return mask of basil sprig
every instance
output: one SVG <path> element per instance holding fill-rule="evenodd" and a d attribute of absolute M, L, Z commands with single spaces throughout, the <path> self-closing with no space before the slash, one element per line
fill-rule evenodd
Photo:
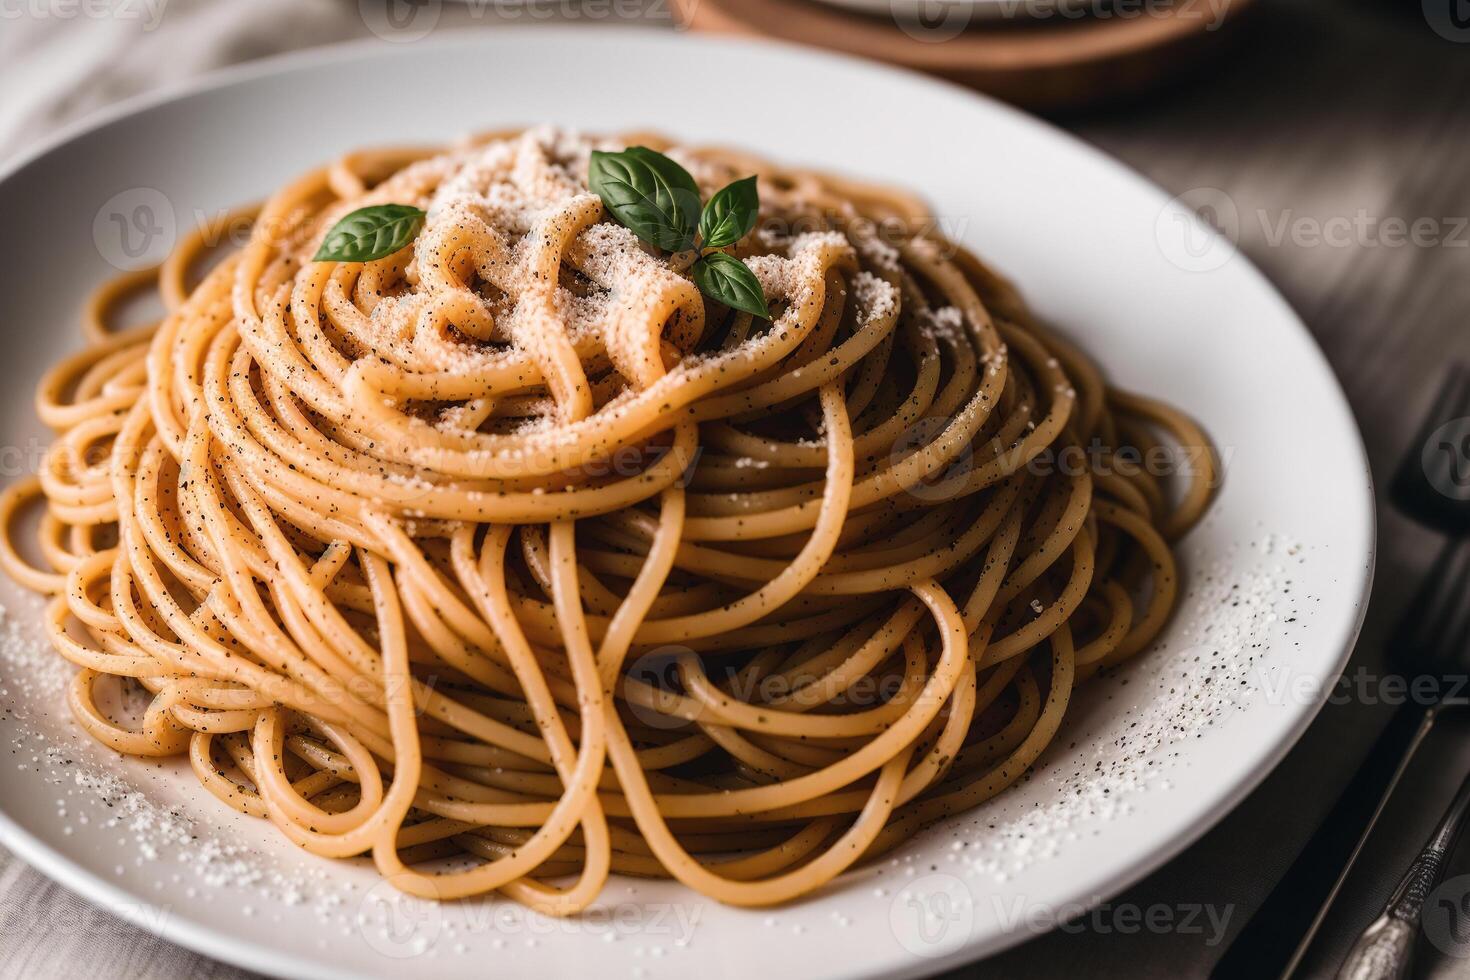
<path fill-rule="evenodd" d="M 698 250 L 699 256 L 689 270 L 698 288 L 708 297 L 758 317 L 769 317 L 769 311 L 760 282 L 746 264 L 719 249 L 735 244 L 754 227 L 760 210 L 755 176 L 739 180 L 720 190 L 701 208 L 698 188 L 692 176 L 674 160 L 644 146 L 634 146 L 619 152 L 593 151 L 589 171 L 589 187 L 597 194 L 612 217 L 644 241 L 668 252 Z"/>
<path fill-rule="evenodd" d="M 764 317 L 769 314 L 761 283 L 745 264 L 730 254 L 716 251 L 704 256 L 694 264 L 691 270 L 695 283 L 703 293 L 731 307 Z"/>
<path fill-rule="evenodd" d="M 640 238 L 673 253 L 694 247 L 696 227 L 700 220 L 700 194 L 693 177 L 672 159 L 638 145 L 619 153 L 593 151 L 589 175 L 590 186 L 617 220 Z"/>
<path fill-rule="evenodd" d="M 756 177 L 752 176 L 729 184 L 715 194 L 704 208 L 699 220 L 699 234 L 705 248 L 722 248 L 736 243 L 754 227 L 758 216 L 759 206 Z"/>
<path fill-rule="evenodd" d="M 426 212 L 416 207 L 398 204 L 386 204 L 361 208 L 350 213 L 337 222 L 327 234 L 314 257 L 314 261 L 363 262 L 380 259 L 395 253 L 413 241 L 423 227 Z"/>

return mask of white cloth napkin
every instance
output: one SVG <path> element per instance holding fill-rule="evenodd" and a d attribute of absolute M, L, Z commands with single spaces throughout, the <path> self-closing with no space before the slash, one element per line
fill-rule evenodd
<path fill-rule="evenodd" d="M 333 0 L 16 0 L 0 7 L 0 158 L 7 157 L 64 124 L 130 96 L 180 82 L 217 67 L 285 51 L 370 34 L 356 2 Z"/>

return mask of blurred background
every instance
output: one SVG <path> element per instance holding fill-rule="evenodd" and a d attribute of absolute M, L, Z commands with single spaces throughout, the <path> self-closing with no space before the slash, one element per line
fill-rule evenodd
<path fill-rule="evenodd" d="M 1470 355 L 1470 106 L 1470 3 L 1461 0 L 567 0 L 0 0 L 0 161 L 28 148 L 76 120 L 132 96 L 186 83 L 204 72 L 281 53 L 345 41 L 398 46 L 453 31 L 513 31 L 544 23 L 571 23 L 612 32 L 622 29 L 725 32 L 821 46 L 940 75 L 1042 115 L 1134 167 L 1210 220 L 1268 274 L 1314 332 L 1354 405 L 1381 488 L 1406 450 L 1446 363 Z M 1359 764 L 1394 705 L 1379 698 L 1349 695 L 1332 699 L 1302 742 L 1261 788 L 1193 848 L 1105 907 L 1109 910 L 1207 907 L 1224 916 L 1224 929 L 1122 928 L 1106 913 L 1033 939 L 963 975 L 1002 977 L 1104 972 L 1145 978 L 1205 975 L 1290 864 Z M 102 915 L 92 935 L 48 932 L 46 910 L 74 916 L 80 901 L 0 851 L 0 976 L 244 976 Z M 1445 725 L 1418 756 L 1307 959 L 1307 975 L 1332 975 L 1353 936 L 1374 916 L 1470 765 L 1465 726 Z M 1380 675 L 1395 621 L 1433 556 L 1433 540 L 1381 503 L 1377 582 L 1366 630 L 1347 672 Z M 1470 947 L 1440 944 L 1421 951 L 1417 975 L 1470 976 Z M 1470 873 L 1470 854 L 1460 854 L 1449 874 Z M 474 126 L 475 105 L 465 105 L 466 127 Z"/>

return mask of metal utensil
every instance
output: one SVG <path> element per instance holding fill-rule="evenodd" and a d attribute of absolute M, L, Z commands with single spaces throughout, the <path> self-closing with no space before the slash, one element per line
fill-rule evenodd
<path fill-rule="evenodd" d="M 1215 966 L 1211 977 L 1221 980 L 1289 977 L 1297 968 L 1388 799 L 1445 702 L 1410 698 L 1398 707 L 1352 779 L 1294 862 Z M 1470 533 L 1470 366 L 1458 363 L 1449 372 L 1391 484 L 1391 500 L 1402 513 L 1455 539 Z M 1391 661 L 1404 676 L 1443 678 L 1470 674 L 1470 646 L 1428 628 L 1453 610 L 1470 606 L 1470 590 L 1447 574 L 1460 551 L 1454 539 L 1441 552 L 1393 635 L 1401 639 L 1389 652 Z M 1434 688 L 1442 694 L 1455 688 L 1441 683 Z"/>
<path fill-rule="evenodd" d="M 1340 980 L 1399 980 L 1407 975 L 1420 926 L 1424 904 L 1439 883 L 1445 865 L 1463 828 L 1466 816 L 1470 809 L 1470 777 L 1462 783 L 1436 829 L 1397 886 L 1383 913 L 1367 927 L 1352 946 L 1337 975 Z"/>

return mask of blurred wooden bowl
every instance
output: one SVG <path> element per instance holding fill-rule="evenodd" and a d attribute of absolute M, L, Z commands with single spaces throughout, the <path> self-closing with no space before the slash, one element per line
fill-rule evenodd
<path fill-rule="evenodd" d="M 1138 95 L 1224 52 L 1254 0 L 1119 0 L 1112 6 L 1101 0 L 1098 14 L 1042 17 L 1021 15 L 1003 20 L 967 15 L 961 7 L 927 21 L 913 21 L 900 16 L 877 16 L 838 8 L 811 0 L 674 0 L 682 23 L 694 29 L 808 44 L 940 75 L 1034 110 L 1055 110 L 1084 106 Z"/>

